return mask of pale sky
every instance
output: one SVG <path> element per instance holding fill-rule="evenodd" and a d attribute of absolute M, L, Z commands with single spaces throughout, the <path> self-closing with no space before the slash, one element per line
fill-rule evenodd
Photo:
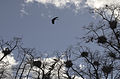
<path fill-rule="evenodd" d="M 0 0 L 0 39 L 4 39 L 9 40 L 13 38 L 14 37 L 21 37 L 23 42 L 23 46 L 27 48 L 35 48 L 40 51 L 51 51 L 51 52 L 55 50 L 64 50 L 70 46 L 76 44 L 76 43 L 81 40 L 75 39 L 77 37 L 81 37 L 86 33 L 83 29 L 82 27 L 89 24 L 91 22 L 96 22 L 96 20 L 94 17 L 94 15 L 89 14 L 88 9 L 89 8 L 99 8 L 106 4 L 110 4 L 113 3 L 115 4 L 120 3 L 120 0 Z M 16 55 L 15 54 L 13 51 L 13 54 L 9 56 L 7 56 L 5 61 L 9 61 L 7 60 L 11 59 L 10 64 L 14 65 L 18 64 L 17 63 L 12 55 Z M 56 16 L 58 16 L 59 17 L 55 24 L 51 24 L 51 19 Z M 0 54 L 0 58 L 2 55 L 3 54 Z"/>
<path fill-rule="evenodd" d="M 109 4 L 115 2 L 114 0 L 0 0 L 0 38 L 8 39 L 12 39 L 12 37 L 22 37 L 23 39 L 24 46 L 32 48 L 37 48 L 37 50 L 44 51 L 63 50 L 67 48 L 71 45 L 72 45 L 76 44 L 78 40 L 74 38 L 78 37 L 82 37 L 83 34 L 85 34 L 85 32 L 82 27 L 85 25 L 87 25 L 91 22 L 96 20 L 95 19 L 91 13 L 90 15 L 87 8 L 89 7 L 94 8 L 92 7 L 96 7 L 98 8 L 106 4 Z M 60 17 L 59 18 L 54 25 L 52 24 L 51 23 L 51 19 L 56 16 Z M 119 0 L 116 0 L 116 3 L 120 2 Z"/>

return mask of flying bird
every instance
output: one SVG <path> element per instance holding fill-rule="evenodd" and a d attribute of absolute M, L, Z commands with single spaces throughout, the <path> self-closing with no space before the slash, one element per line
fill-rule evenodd
<path fill-rule="evenodd" d="M 58 20 L 58 17 L 54 17 L 51 21 L 52 21 L 52 24 L 55 24 L 55 20 Z"/>

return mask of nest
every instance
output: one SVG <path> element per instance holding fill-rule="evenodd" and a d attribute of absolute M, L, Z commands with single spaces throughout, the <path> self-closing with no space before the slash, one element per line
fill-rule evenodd
<path fill-rule="evenodd" d="M 110 54 L 109 52 L 109 56 L 115 59 L 116 58 L 116 54 L 115 54 L 111 52 Z"/>
<path fill-rule="evenodd" d="M 65 63 L 65 66 L 68 68 L 72 67 L 73 64 L 71 60 L 67 60 Z"/>
<path fill-rule="evenodd" d="M 81 55 L 83 57 L 88 57 L 88 52 L 82 52 Z"/>
<path fill-rule="evenodd" d="M 115 29 L 117 26 L 117 21 L 113 20 L 115 21 L 109 21 L 109 24 L 111 29 Z"/>
<path fill-rule="evenodd" d="M 102 43 L 103 44 L 107 42 L 107 38 L 105 36 L 102 36 L 98 37 L 98 43 Z"/>
<path fill-rule="evenodd" d="M 40 68 L 42 63 L 40 62 L 42 61 L 33 61 L 33 66 L 37 66 L 36 67 Z"/>
<path fill-rule="evenodd" d="M 5 55 L 7 55 L 11 53 L 11 50 L 8 48 L 7 48 L 1 52 Z"/>
<path fill-rule="evenodd" d="M 107 74 L 112 73 L 110 72 L 114 69 L 113 68 L 110 64 L 109 66 L 104 66 L 102 67 L 102 71 Z"/>
<path fill-rule="evenodd" d="M 92 63 L 96 66 L 99 66 L 101 64 L 97 61 L 95 61 Z"/>

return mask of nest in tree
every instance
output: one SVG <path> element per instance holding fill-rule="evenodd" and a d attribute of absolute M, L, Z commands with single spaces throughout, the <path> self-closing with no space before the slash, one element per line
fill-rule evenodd
<path fill-rule="evenodd" d="M 73 64 L 71 60 L 67 60 L 65 63 L 65 66 L 68 68 L 72 67 Z"/>
<path fill-rule="evenodd" d="M 116 58 L 116 54 L 115 54 L 111 52 L 110 51 L 109 56 L 115 59 Z"/>
<path fill-rule="evenodd" d="M 111 73 L 112 69 L 113 71 L 113 66 L 109 65 L 110 66 L 104 66 L 102 67 L 102 71 L 107 74 Z"/>
<path fill-rule="evenodd" d="M 99 66 L 101 64 L 97 61 L 95 61 L 92 63 L 96 66 Z"/>
<path fill-rule="evenodd" d="M 98 37 L 98 43 L 102 43 L 103 44 L 107 42 L 107 38 L 105 36 L 102 36 Z"/>
<path fill-rule="evenodd" d="M 36 67 L 40 68 L 42 63 L 40 62 L 42 61 L 33 61 L 33 66 L 37 66 Z"/>
<path fill-rule="evenodd" d="M 5 55 L 7 55 L 11 53 L 11 50 L 8 48 L 4 48 L 6 49 L 1 52 Z"/>
<path fill-rule="evenodd" d="M 115 21 L 109 21 L 109 24 L 111 29 L 115 29 L 117 26 L 117 21 L 113 20 Z"/>
<path fill-rule="evenodd" d="M 83 57 L 88 57 L 88 52 L 82 52 L 81 55 Z"/>

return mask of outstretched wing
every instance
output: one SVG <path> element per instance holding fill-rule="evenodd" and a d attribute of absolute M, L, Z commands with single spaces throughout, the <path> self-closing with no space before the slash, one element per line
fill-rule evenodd
<path fill-rule="evenodd" d="M 54 24 L 56 19 L 59 17 L 54 17 L 52 20 L 52 24 Z"/>

